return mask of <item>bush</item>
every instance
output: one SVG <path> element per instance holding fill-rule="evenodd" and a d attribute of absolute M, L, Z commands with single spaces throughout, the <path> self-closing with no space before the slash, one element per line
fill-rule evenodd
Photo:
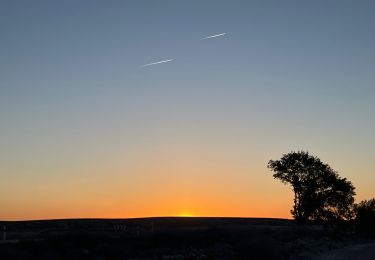
<path fill-rule="evenodd" d="M 355 209 L 356 219 L 355 217 L 356 228 L 358 232 L 366 235 L 375 236 L 375 199 L 372 199 L 368 201 L 366 200 L 362 201 L 358 204 L 355 205 Z"/>

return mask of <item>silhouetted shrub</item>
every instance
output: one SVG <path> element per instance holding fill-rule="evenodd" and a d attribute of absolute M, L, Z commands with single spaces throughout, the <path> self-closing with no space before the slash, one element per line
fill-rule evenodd
<path fill-rule="evenodd" d="M 355 212 L 356 216 L 355 220 L 356 226 L 357 231 L 361 233 L 366 235 L 375 236 L 375 199 L 372 199 L 368 201 L 366 200 L 362 201 L 358 204 L 355 205 Z"/>

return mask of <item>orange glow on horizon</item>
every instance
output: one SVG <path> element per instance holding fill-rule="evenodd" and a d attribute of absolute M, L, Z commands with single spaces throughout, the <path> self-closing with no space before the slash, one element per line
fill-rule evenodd
<path fill-rule="evenodd" d="M 288 189 L 280 183 L 273 181 L 267 169 L 255 167 L 228 154 L 215 151 L 198 151 L 193 147 L 178 148 L 166 146 L 154 151 L 143 150 L 134 155 L 127 155 L 125 162 L 123 157 L 106 161 L 102 159 L 99 164 L 87 164 L 87 168 L 77 167 L 72 166 L 67 179 L 65 168 L 59 168 L 59 174 L 50 179 L 46 178 L 26 178 L 19 180 L 8 181 L 6 187 L 17 187 L 22 192 L 17 200 L 5 201 L 4 206 L 7 210 L 0 212 L 0 220 L 56 219 L 73 218 L 133 218 L 170 216 L 191 217 L 253 217 L 276 218 L 290 218 L 290 212 L 292 201 L 292 195 Z M 5 197 L 12 197 L 13 189 L 5 189 Z M 0 206 L 2 201 L 3 195 L 0 199 Z"/>

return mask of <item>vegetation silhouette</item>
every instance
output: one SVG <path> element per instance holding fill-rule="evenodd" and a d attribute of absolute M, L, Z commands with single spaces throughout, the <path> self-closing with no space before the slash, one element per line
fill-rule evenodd
<path fill-rule="evenodd" d="M 354 204 L 355 188 L 350 181 L 345 178 L 341 178 L 329 165 L 322 162 L 318 157 L 310 155 L 308 152 L 302 151 L 295 152 L 293 151 L 287 154 L 284 154 L 280 160 L 270 160 L 268 163 L 268 168 L 275 172 L 272 176 L 285 184 L 291 184 L 294 194 L 294 204 L 291 212 L 294 218 L 298 222 L 305 222 L 309 220 L 329 221 L 333 222 L 352 219 L 354 216 Z"/>
<path fill-rule="evenodd" d="M 355 213 L 356 217 L 355 221 L 356 225 L 356 228 L 358 232 L 366 235 L 375 236 L 375 198 L 372 199 L 367 201 L 367 200 L 362 201 L 359 203 L 355 205 Z"/>

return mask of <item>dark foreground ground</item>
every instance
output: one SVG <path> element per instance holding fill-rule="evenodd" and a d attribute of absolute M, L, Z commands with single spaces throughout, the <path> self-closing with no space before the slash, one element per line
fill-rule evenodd
<path fill-rule="evenodd" d="M 347 232 L 340 231 L 319 225 L 296 225 L 293 221 L 280 219 L 228 218 L 145 218 L 143 219 L 86 219 L 0 222 L 0 227 L 7 226 L 6 240 L 0 242 L 0 259 L 149 259 L 341 259 L 334 258 L 335 254 L 340 255 L 341 250 L 370 242 L 360 240 Z"/>

